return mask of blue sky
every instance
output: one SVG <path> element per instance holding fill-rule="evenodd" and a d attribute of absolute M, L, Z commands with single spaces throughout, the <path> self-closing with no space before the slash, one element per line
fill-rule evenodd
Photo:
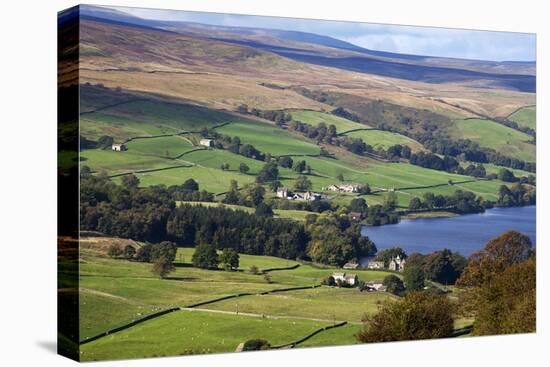
<path fill-rule="evenodd" d="M 313 20 L 290 18 L 238 15 L 197 12 L 135 8 L 111 7 L 139 17 L 150 19 L 188 21 L 215 25 L 267 28 L 308 32 L 332 37 L 343 40 L 368 49 L 418 55 L 451 57 L 495 61 L 534 61 L 536 57 L 536 38 L 535 34 L 505 32 L 479 31 L 441 28 L 406 26 L 380 24 Z"/>

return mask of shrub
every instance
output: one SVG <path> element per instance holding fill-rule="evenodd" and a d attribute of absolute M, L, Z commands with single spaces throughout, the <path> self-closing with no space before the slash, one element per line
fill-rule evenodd
<path fill-rule="evenodd" d="M 251 351 L 262 350 L 266 350 L 270 348 L 270 344 L 267 340 L 263 339 L 253 339 L 246 341 L 244 344 L 243 351 Z"/>

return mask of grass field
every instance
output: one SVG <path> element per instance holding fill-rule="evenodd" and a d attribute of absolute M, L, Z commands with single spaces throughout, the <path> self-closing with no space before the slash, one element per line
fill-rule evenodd
<path fill-rule="evenodd" d="M 202 308 L 234 312 L 239 312 L 280 316 L 289 316 L 334 321 L 341 321 L 345 320 L 359 323 L 364 314 L 377 312 L 380 303 L 389 300 L 396 298 L 388 293 L 368 292 L 360 292 L 356 289 L 348 289 L 323 287 L 315 289 L 296 291 L 231 299 L 200 307 Z"/>
<path fill-rule="evenodd" d="M 241 140 L 241 142 L 251 144 L 264 153 L 270 153 L 275 156 L 292 154 L 292 155 L 315 154 L 319 154 L 320 148 L 314 144 L 297 138 L 286 131 L 275 126 L 263 123 L 246 121 L 247 122 L 234 122 L 228 125 L 215 129 L 219 133 L 233 137 L 238 136 Z"/>
<path fill-rule="evenodd" d="M 298 262 L 291 260 L 268 256 L 259 256 L 243 254 L 240 254 L 240 262 L 239 269 L 242 270 L 248 271 L 251 266 L 257 266 L 260 270 L 272 268 L 279 268 L 290 267 L 299 264 Z M 176 259 L 176 263 L 191 264 L 194 251 L 194 248 L 183 248 L 179 247 L 177 251 Z M 309 286 L 315 283 L 308 283 Z"/>
<path fill-rule="evenodd" d="M 344 135 L 356 138 L 361 138 L 365 143 L 370 145 L 376 148 L 381 147 L 385 149 L 397 144 L 406 145 L 410 147 L 413 152 L 425 150 L 422 145 L 418 142 L 412 139 L 400 134 L 387 131 L 375 130 L 363 130 L 359 131 L 351 132 Z"/>
<path fill-rule="evenodd" d="M 536 130 L 536 106 L 531 106 L 520 109 L 509 116 L 508 115 L 508 119 L 518 123 L 518 125 Z"/>
<path fill-rule="evenodd" d="M 147 138 L 134 140 L 126 144 L 128 151 L 137 154 L 150 155 L 170 158 L 174 158 L 184 153 L 196 148 L 188 138 L 184 136 L 167 136 L 169 137 Z M 127 152 L 121 152 L 124 154 Z"/>
<path fill-rule="evenodd" d="M 290 342 L 306 335 L 321 327 L 330 325 L 331 323 L 306 320 L 290 319 L 276 319 L 196 311 L 184 311 L 175 312 L 82 346 L 81 351 L 81 358 L 86 361 L 108 359 L 124 359 L 178 355 L 229 352 L 233 352 L 240 343 L 250 339 L 261 338 L 266 339 L 273 345 L 279 345 Z"/>
<path fill-rule="evenodd" d="M 175 161 L 153 156 L 139 154 L 130 151 L 124 152 L 115 152 L 111 150 L 105 150 L 93 149 L 91 150 L 84 150 L 80 152 L 81 165 L 89 166 L 94 172 L 104 172 L 110 175 L 120 173 L 130 172 L 140 170 L 162 168 L 172 166 L 176 166 L 182 164 Z"/>
<path fill-rule="evenodd" d="M 178 205 L 192 205 L 213 206 L 217 207 L 219 206 L 230 209 L 237 210 L 241 210 L 251 214 L 255 212 L 255 208 L 237 205 L 224 204 L 219 202 L 179 202 Z M 307 211 L 297 210 L 290 210 L 274 209 L 274 217 L 279 218 L 291 219 L 295 220 L 304 221 L 306 216 L 313 213 Z"/>
<path fill-rule="evenodd" d="M 253 274 L 248 271 L 253 265 L 261 269 L 289 267 L 298 264 L 294 261 L 268 256 L 240 255 L 240 271 L 214 271 L 194 268 L 190 265 L 194 248 L 179 248 L 176 257 L 176 270 L 165 279 L 160 279 L 151 273 L 152 264 L 110 259 L 106 254 L 109 242 L 122 243 L 120 239 L 98 238 L 87 238 L 81 250 L 80 261 L 80 279 L 81 339 L 129 322 L 153 312 L 172 307 L 185 307 L 194 303 L 240 293 L 258 293 L 276 289 L 298 286 L 313 286 L 338 269 L 332 268 L 318 268 L 303 263 L 296 269 L 270 272 L 272 280 L 268 282 L 262 275 Z M 315 314 L 328 307 L 329 298 L 334 297 L 354 304 L 355 315 L 359 315 L 362 309 L 366 312 L 372 311 L 378 299 L 392 296 L 361 293 L 354 289 L 324 288 L 293 292 L 286 303 L 280 307 L 292 307 L 293 303 L 301 305 L 302 313 L 291 312 L 287 315 L 316 319 Z M 355 270 L 361 280 L 382 279 L 390 273 L 365 270 Z M 256 296 L 239 297 L 239 302 L 255 307 L 264 308 L 263 300 L 255 302 Z M 273 309 L 274 315 L 282 315 L 282 308 L 278 310 Z M 261 313 L 268 314 L 269 308 Z M 249 297 L 253 301 L 245 301 Z"/>
<path fill-rule="evenodd" d="M 476 142 L 481 146 L 494 149 L 503 154 L 512 157 L 531 162 L 535 162 L 536 153 L 536 149 L 535 145 L 527 143 L 533 138 L 526 134 L 489 120 L 475 119 L 468 119 L 464 120 L 457 120 L 455 123 L 455 129 L 454 133 L 457 138 L 471 139 Z"/>
<path fill-rule="evenodd" d="M 362 183 L 368 183 L 373 190 L 386 189 L 395 189 L 408 187 L 427 186 L 437 184 L 443 184 L 443 186 L 416 189 L 397 192 L 399 205 L 406 206 L 412 197 L 421 195 L 426 192 L 448 195 L 453 194 L 457 189 L 467 190 L 483 194 L 486 199 L 497 199 L 498 189 L 503 182 L 497 180 L 491 181 L 477 181 L 470 183 L 454 185 L 448 185 L 449 179 L 454 182 L 471 181 L 472 177 L 428 169 L 404 163 L 387 163 L 366 159 L 356 159 L 352 161 L 343 156 L 339 159 L 309 157 L 305 159 L 317 175 L 310 178 L 316 190 L 326 186 L 328 182 L 335 183 L 337 174 L 342 174 L 347 182 Z M 330 199 L 345 203 L 350 201 L 355 196 L 347 194 L 341 194 L 335 195 L 329 192 L 329 194 L 334 196 Z M 383 199 L 383 193 L 363 196 L 370 203 L 380 203 Z"/>
<path fill-rule="evenodd" d="M 307 110 L 301 110 L 297 111 L 290 111 L 291 117 L 292 115 L 292 120 L 301 122 L 316 126 L 320 123 L 324 123 L 328 126 L 329 125 L 335 125 L 337 133 L 340 133 L 351 130 L 365 128 L 370 128 L 370 126 L 352 121 L 335 115 L 323 112 Z"/>

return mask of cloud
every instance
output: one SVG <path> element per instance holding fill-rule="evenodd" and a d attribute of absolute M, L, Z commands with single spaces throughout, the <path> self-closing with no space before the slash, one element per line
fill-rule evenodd
<path fill-rule="evenodd" d="M 536 38 L 534 34 L 437 28 L 335 21 L 326 21 L 290 18 L 240 15 L 137 8 L 129 8 L 113 7 L 113 8 L 139 17 L 151 19 L 188 21 L 214 25 L 267 28 L 298 31 L 314 33 L 340 39 L 368 49 L 398 53 L 498 61 L 534 61 L 536 57 Z"/>

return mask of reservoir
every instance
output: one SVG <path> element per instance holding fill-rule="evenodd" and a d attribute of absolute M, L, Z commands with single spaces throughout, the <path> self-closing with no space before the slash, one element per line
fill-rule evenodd
<path fill-rule="evenodd" d="M 509 230 L 514 230 L 530 236 L 534 246 L 536 242 L 536 206 L 528 206 L 524 207 L 494 208 L 479 214 L 470 214 L 444 218 L 410 219 L 401 220 L 398 224 L 374 227 L 365 225 L 362 229 L 362 235 L 367 236 L 375 243 L 379 251 L 391 247 L 398 246 L 404 249 L 407 254 L 417 252 L 425 254 L 446 248 L 467 256 L 478 250 L 482 249 L 489 240 Z"/>

